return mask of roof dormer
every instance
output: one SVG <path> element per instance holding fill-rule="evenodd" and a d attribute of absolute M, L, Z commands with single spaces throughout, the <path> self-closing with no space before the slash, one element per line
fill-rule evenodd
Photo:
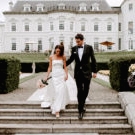
<path fill-rule="evenodd" d="M 80 3 L 79 6 L 79 11 L 87 11 L 87 4 L 85 3 Z"/>
<path fill-rule="evenodd" d="M 30 4 L 27 3 L 23 5 L 23 8 L 25 12 L 30 12 L 32 8 Z"/>
<path fill-rule="evenodd" d="M 65 9 L 65 4 L 64 3 L 60 3 L 58 6 L 58 9 L 63 10 Z"/>
<path fill-rule="evenodd" d="M 93 5 L 92 3 L 92 11 L 99 11 L 99 4 L 98 3 L 94 3 Z"/>
<path fill-rule="evenodd" d="M 44 5 L 42 4 L 38 4 L 36 5 L 37 7 L 37 11 L 39 12 L 43 12 Z"/>

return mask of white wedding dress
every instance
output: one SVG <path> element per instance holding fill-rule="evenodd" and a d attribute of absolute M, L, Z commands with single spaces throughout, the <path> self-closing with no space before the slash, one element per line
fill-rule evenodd
<path fill-rule="evenodd" d="M 60 112 L 60 110 L 64 110 L 66 106 L 70 101 L 68 90 L 66 83 L 65 79 L 64 81 L 65 73 L 65 72 L 63 68 L 63 60 L 52 60 L 52 72 L 51 74 L 52 78 L 48 81 L 49 85 L 47 87 L 47 93 L 46 97 L 42 103 L 41 102 L 41 107 L 46 107 L 50 106 L 51 110 L 52 110 L 52 114 L 55 114 L 56 112 Z"/>

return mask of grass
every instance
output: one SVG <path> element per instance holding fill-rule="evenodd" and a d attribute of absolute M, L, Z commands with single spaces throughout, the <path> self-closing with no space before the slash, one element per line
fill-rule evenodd
<path fill-rule="evenodd" d="M 34 52 L 36 53 L 27 52 L 29 53 L 0 53 L 0 57 L 3 56 L 7 56 L 14 57 L 18 59 L 22 62 L 28 63 L 29 62 L 34 62 L 32 61 L 37 62 L 48 62 L 48 57 L 50 56 L 46 56 L 44 53 L 40 53 Z M 105 52 L 95 53 L 95 55 L 97 62 L 109 62 L 110 58 L 118 57 L 122 56 L 123 57 L 127 56 L 131 57 L 130 56 L 135 54 L 135 51 L 121 51 L 119 52 Z"/>
<path fill-rule="evenodd" d="M 0 58 L 1 56 L 4 57 L 4 56 L 7 57 L 5 56 L 14 57 L 18 59 L 22 62 L 28 63 L 31 62 L 47 62 L 48 60 L 48 56 L 47 56 L 43 53 L 0 53 Z"/>
<path fill-rule="evenodd" d="M 24 82 L 34 78 L 43 73 L 35 73 L 37 74 L 32 74 L 29 76 L 25 77 L 21 79 L 20 80 L 19 82 L 20 84 Z"/>

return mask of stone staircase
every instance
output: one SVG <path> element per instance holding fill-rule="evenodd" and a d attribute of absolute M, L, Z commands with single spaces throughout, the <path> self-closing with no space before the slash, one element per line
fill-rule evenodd
<path fill-rule="evenodd" d="M 128 120 L 126 116 L 124 114 L 124 110 L 121 109 L 121 107 L 120 103 L 116 102 L 101 103 L 101 102 L 97 103 L 87 102 L 86 107 L 86 112 L 83 120 L 78 120 L 78 118 L 77 103 L 73 102 L 67 106 L 67 109 L 63 112 L 61 112 L 61 117 L 57 120 L 53 114 L 52 116 L 50 109 L 41 108 L 39 102 L 27 102 L 13 103 L 9 102 L 11 103 L 0 103 L 0 134 L 4 135 L 13 134 L 20 135 L 25 134 L 29 135 L 30 134 L 34 134 L 38 135 L 41 134 L 52 135 L 50 134 L 57 135 L 64 134 L 69 135 L 70 132 L 72 135 L 76 135 L 78 133 L 83 133 L 77 135 L 85 135 L 84 132 L 88 135 L 134 135 L 132 129 L 131 125 L 128 124 Z"/>

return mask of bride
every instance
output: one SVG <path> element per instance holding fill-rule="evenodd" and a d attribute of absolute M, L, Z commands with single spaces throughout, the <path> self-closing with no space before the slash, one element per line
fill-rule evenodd
<path fill-rule="evenodd" d="M 48 80 L 47 79 L 49 76 L 51 71 L 52 80 L 51 78 L 52 84 L 49 83 L 49 85 L 53 86 L 53 88 L 51 88 L 47 90 L 48 91 L 50 90 L 52 100 L 51 101 L 51 108 L 52 114 L 55 114 L 57 119 L 58 118 L 60 117 L 60 111 L 65 109 L 65 107 L 69 102 L 69 96 L 66 84 L 66 80 L 68 79 L 68 71 L 66 65 L 66 57 L 64 55 L 64 46 L 62 45 L 56 45 L 54 52 L 54 54 L 50 56 L 49 63 L 49 64 L 48 70 L 46 76 L 44 80 Z"/>

